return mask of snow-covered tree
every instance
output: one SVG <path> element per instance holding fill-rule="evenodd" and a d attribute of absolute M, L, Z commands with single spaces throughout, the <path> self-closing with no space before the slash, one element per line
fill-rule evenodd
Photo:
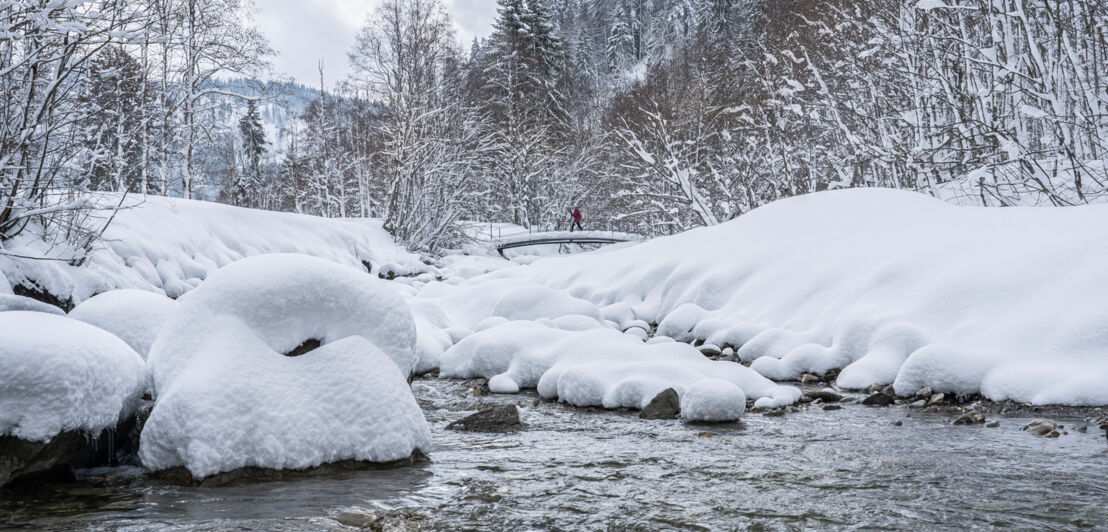
<path fill-rule="evenodd" d="M 243 156 L 243 167 L 236 181 L 234 191 L 234 204 L 244 206 L 254 206 L 258 201 L 259 192 L 262 186 L 262 159 L 265 154 L 267 143 L 255 100 L 248 100 L 246 112 L 239 121 L 239 130 Z"/>

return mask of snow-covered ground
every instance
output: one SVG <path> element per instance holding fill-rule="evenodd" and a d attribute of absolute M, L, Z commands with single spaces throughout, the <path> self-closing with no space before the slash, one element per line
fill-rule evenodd
<path fill-rule="evenodd" d="M 380 220 L 327 219 L 311 216 L 240 208 L 216 203 L 152 196 L 130 195 L 109 225 L 100 242 L 82 267 L 72 266 L 64 261 L 23 259 L 12 255 L 68 258 L 65 246 L 44 243 L 31 230 L 5 246 L 4 253 L 0 253 L 0 294 L 17 284 L 33 284 L 63 300 L 70 300 L 75 305 L 95 294 L 115 289 L 130 288 L 152 291 L 175 298 L 197 286 L 210 274 L 222 267 L 243 258 L 268 253 L 296 253 L 314 256 L 361 268 L 369 267 L 374 274 L 393 272 L 397 275 L 406 275 L 427 270 L 419 257 L 400 246 L 382 229 Z M 119 202 L 119 196 L 105 194 L 97 198 L 99 204 L 113 205 Z M 106 217 L 110 211 L 101 211 L 97 216 Z"/>
<path fill-rule="evenodd" d="M 1079 405 L 1108 404 L 1108 341 L 1107 272 L 1108 206 L 1091 206 L 1061 209 L 956 207 L 916 193 L 875 189 L 857 189 L 808 195 L 777 202 L 731 222 L 619 250 L 542 260 L 523 267 L 502 269 L 459 285 L 431 284 L 422 290 L 413 306 L 419 316 L 456 336 L 478 329 L 487 338 L 500 328 L 505 345 L 519 334 L 508 320 L 595 320 L 600 327 L 622 330 L 657 322 L 657 336 L 736 347 L 738 356 L 764 377 L 784 379 L 841 368 L 840 386 L 859 388 L 875 383 L 893 383 L 898 393 L 909 394 L 923 387 L 962 394 L 979 393 L 991 399 Z M 633 372 L 611 376 L 615 379 L 633 378 Z M 445 353 L 457 356 L 461 344 Z"/>

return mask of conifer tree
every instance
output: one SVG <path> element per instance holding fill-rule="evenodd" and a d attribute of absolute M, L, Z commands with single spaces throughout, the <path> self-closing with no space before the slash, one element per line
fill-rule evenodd
<path fill-rule="evenodd" d="M 239 125 L 243 150 L 243 168 L 235 185 L 234 204 L 241 206 L 252 206 L 255 202 L 258 192 L 262 185 L 261 166 L 262 159 L 265 154 L 267 143 L 255 100 L 248 100 L 247 110 L 240 120 Z"/>

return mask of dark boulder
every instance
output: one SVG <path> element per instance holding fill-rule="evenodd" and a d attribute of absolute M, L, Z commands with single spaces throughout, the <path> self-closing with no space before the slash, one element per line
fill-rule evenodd
<path fill-rule="evenodd" d="M 656 396 L 644 407 L 640 413 L 640 419 L 676 419 L 680 413 L 680 400 L 677 392 L 672 388 L 668 388 Z"/>
<path fill-rule="evenodd" d="M 88 438 L 78 431 L 66 431 L 53 437 L 47 442 L 31 441 L 12 436 L 0 436 L 0 486 L 4 486 L 49 480 L 74 480 L 73 467 L 85 465 L 88 443 Z"/>
<path fill-rule="evenodd" d="M 864 399 L 863 398 L 862 404 L 868 406 L 887 406 L 894 403 L 895 397 L 889 394 L 881 392 L 877 392 L 870 395 Z"/>
<path fill-rule="evenodd" d="M 843 397 L 839 394 L 825 390 L 823 391 L 814 391 L 805 393 L 804 396 L 808 398 L 810 402 L 819 399 L 826 403 L 837 402 L 841 401 Z"/>
<path fill-rule="evenodd" d="M 481 411 L 449 424 L 446 429 L 458 431 L 485 432 L 504 432 L 517 430 L 521 428 L 518 408 L 514 405 L 496 407 Z"/>

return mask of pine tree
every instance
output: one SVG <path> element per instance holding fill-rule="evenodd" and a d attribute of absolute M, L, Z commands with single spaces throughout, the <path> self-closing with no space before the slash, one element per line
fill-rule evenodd
<path fill-rule="evenodd" d="M 542 222 L 551 208 L 549 187 L 559 185 L 553 176 L 563 149 L 569 144 L 571 130 L 566 93 L 562 90 L 565 83 L 566 56 L 564 44 L 557 34 L 552 14 L 544 0 L 499 0 L 498 17 L 486 54 L 486 111 L 499 138 L 499 147 L 492 172 L 496 179 L 501 204 L 510 213 L 512 222 L 529 225 Z"/>
<path fill-rule="evenodd" d="M 254 206 L 257 202 L 257 194 L 262 185 L 261 164 L 262 159 L 265 154 L 267 143 L 255 100 L 248 100 L 247 110 L 239 122 L 239 127 L 243 149 L 244 167 L 235 185 L 234 198 L 234 204 L 241 206 Z"/>
<path fill-rule="evenodd" d="M 82 99 L 88 113 L 81 122 L 89 163 L 79 186 L 91 190 L 132 191 L 138 189 L 141 171 L 141 149 L 142 107 L 150 102 L 142 101 L 140 86 L 143 75 L 140 64 L 120 47 L 111 46 L 104 49 L 91 63 Z"/>

